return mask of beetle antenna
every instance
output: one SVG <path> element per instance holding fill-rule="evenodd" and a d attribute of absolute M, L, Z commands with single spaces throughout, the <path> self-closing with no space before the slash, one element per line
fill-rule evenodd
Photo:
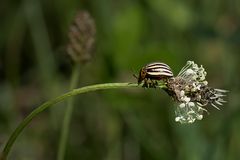
<path fill-rule="evenodd" d="M 137 79 L 138 79 L 137 75 L 135 74 L 132 75 Z"/>
<path fill-rule="evenodd" d="M 136 73 L 134 69 L 132 69 L 133 74 L 134 72 L 133 77 L 137 79 L 138 79 L 138 76 L 134 73 Z"/>

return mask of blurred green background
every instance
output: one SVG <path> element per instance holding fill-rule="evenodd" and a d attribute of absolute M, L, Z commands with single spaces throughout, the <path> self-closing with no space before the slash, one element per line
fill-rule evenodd
<path fill-rule="evenodd" d="M 0 17 L 1 21 L 0 30 L 0 149 L 19 122 L 35 108 L 46 101 L 68 91 L 73 64 L 65 49 L 68 42 L 68 36 L 69 26 L 78 10 L 87 10 L 95 20 L 97 33 L 95 52 L 91 62 L 81 67 L 78 87 L 97 83 L 116 82 L 137 82 L 131 74 L 138 73 L 139 69 L 147 63 L 155 61 L 161 61 L 167 63 L 173 70 L 176 75 L 187 60 L 193 60 L 199 64 L 203 64 L 208 73 L 207 78 L 210 86 L 230 90 L 227 99 L 228 103 L 219 111 L 212 107 L 208 107 L 210 115 L 205 114 L 204 119 L 191 125 L 182 125 L 174 122 L 174 104 L 168 96 L 161 90 L 127 89 L 100 91 L 75 97 L 75 107 L 70 128 L 69 140 L 67 146 L 66 159 L 77 159 L 92 160 L 96 159 L 113 160 L 155 160 L 164 159 L 197 160 L 203 159 L 224 160 L 240 159 L 240 83 L 239 78 L 240 60 L 240 0 L 223 0 L 213 1 L 205 0 L 197 1 L 187 0 L 183 1 L 173 0 L 68 0 L 38 0 L 8 1 L 0 1 Z M 62 121 L 66 105 L 65 101 L 48 110 L 33 120 L 17 140 L 10 155 L 9 159 L 28 160 L 56 159 Z"/>

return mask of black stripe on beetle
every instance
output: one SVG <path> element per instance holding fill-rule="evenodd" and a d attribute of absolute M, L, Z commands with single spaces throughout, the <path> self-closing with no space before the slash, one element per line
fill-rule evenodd
<path fill-rule="evenodd" d="M 139 72 L 139 76 L 137 77 L 139 86 L 144 80 L 143 88 L 144 87 L 153 87 L 155 88 L 157 84 L 157 81 L 162 80 L 167 80 L 169 78 L 173 77 L 173 74 L 171 69 L 167 64 L 159 62 L 155 62 L 153 63 L 147 64 L 147 65 L 141 68 Z"/>

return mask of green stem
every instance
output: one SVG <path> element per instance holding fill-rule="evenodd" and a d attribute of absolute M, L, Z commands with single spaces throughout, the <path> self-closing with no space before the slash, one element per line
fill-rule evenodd
<path fill-rule="evenodd" d="M 72 98 L 70 98 L 67 102 L 66 110 L 64 114 L 64 117 L 62 125 L 61 134 L 59 143 L 57 159 L 59 160 L 63 160 L 65 156 L 66 149 L 68 136 L 69 132 L 70 125 L 72 114 L 74 107 L 74 99 Z M 76 64 L 74 67 L 71 79 L 70 86 L 70 90 L 74 89 L 77 86 L 79 78 L 80 70 L 80 65 Z"/>
<path fill-rule="evenodd" d="M 138 85 L 134 83 L 107 83 L 103 84 L 99 84 L 87 86 L 77 89 L 73 89 L 73 90 L 66 93 L 53 99 L 46 102 L 34 110 L 20 123 L 11 135 L 6 144 L 0 156 L 0 160 L 4 160 L 8 158 L 7 157 L 15 141 L 20 134 L 26 126 L 30 123 L 32 119 L 45 110 L 49 108 L 55 104 L 60 102 L 70 97 L 75 96 L 79 94 L 93 91 L 100 90 L 110 89 L 119 88 L 124 88 L 137 87 Z"/>
<path fill-rule="evenodd" d="M 4 147 L 4 148 L 0 156 L 0 160 L 6 160 L 9 153 L 15 141 L 20 134 L 23 130 L 31 121 L 34 118 L 39 114 L 45 110 L 58 103 L 70 97 L 80 94 L 84 93 L 99 90 L 112 89 L 119 88 L 117 89 L 123 88 L 140 87 L 142 86 L 135 83 L 106 83 L 104 84 L 99 84 L 87 86 L 78 89 L 74 89 L 62 95 L 48 101 L 44 103 L 40 106 L 33 110 L 17 127 L 11 135 Z M 163 88 L 167 87 L 163 84 L 160 85 L 159 88 Z"/>

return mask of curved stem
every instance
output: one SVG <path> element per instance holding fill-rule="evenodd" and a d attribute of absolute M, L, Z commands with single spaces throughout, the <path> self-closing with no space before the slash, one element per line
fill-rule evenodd
<path fill-rule="evenodd" d="M 70 98 L 72 99 L 68 99 L 64 116 L 62 124 L 61 133 L 59 141 L 58 151 L 57 156 L 57 160 L 63 160 L 65 156 L 66 149 L 70 125 L 72 114 L 74 107 L 74 98 Z M 80 70 L 80 65 L 76 63 L 73 69 L 70 85 L 70 90 L 71 90 L 77 87 L 78 82 L 79 78 Z"/>
<path fill-rule="evenodd" d="M 79 94 L 93 91 L 100 90 L 110 89 L 121 88 L 140 87 L 142 86 L 135 83 L 106 83 L 104 84 L 99 84 L 87 86 L 78 89 L 74 89 L 62 95 L 48 101 L 44 103 L 40 106 L 33 110 L 17 127 L 11 135 L 4 147 L 4 148 L 0 156 L 0 160 L 6 160 L 9 153 L 15 141 L 20 134 L 26 126 L 30 123 L 32 119 L 45 110 L 58 103 L 70 97 L 75 96 Z M 163 89 L 166 88 L 165 84 L 160 84 L 158 87 Z"/>
<path fill-rule="evenodd" d="M 46 102 L 34 110 L 20 123 L 11 135 L 6 144 L 0 156 L 0 160 L 4 160 L 8 158 L 7 157 L 15 141 L 20 134 L 26 126 L 30 123 L 32 119 L 42 112 L 55 104 L 60 102 L 70 97 L 75 96 L 79 94 L 93 91 L 100 90 L 111 89 L 118 88 L 122 88 L 137 87 L 138 85 L 134 83 L 106 83 L 104 84 L 99 84 L 87 86 L 77 89 L 73 89 L 73 90 L 66 93 L 53 99 Z"/>

